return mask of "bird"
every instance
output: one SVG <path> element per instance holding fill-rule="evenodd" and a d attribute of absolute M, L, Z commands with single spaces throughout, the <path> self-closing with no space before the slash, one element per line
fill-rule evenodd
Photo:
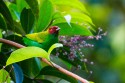
<path fill-rule="evenodd" d="M 47 51 L 48 51 L 48 50 L 54 43 L 58 43 L 58 37 L 60 28 L 57 26 L 52 26 L 50 27 L 45 31 L 40 32 L 36 33 L 28 34 L 23 37 L 24 44 L 28 46 L 34 46 L 39 47 Z"/>

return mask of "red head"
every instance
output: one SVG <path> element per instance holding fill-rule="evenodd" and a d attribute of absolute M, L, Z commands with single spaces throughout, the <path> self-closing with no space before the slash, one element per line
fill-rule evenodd
<path fill-rule="evenodd" d="M 57 33 L 59 33 L 57 32 L 61 29 L 57 26 L 54 26 L 50 27 L 48 31 L 49 31 L 50 34 Z"/>

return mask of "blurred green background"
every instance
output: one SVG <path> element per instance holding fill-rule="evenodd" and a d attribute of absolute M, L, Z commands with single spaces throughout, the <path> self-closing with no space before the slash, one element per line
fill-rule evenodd
<path fill-rule="evenodd" d="M 91 80 L 96 83 L 125 83 L 125 0 L 80 0 L 83 1 L 86 5 L 87 10 L 89 11 L 93 21 L 95 23 L 97 31 L 98 31 L 98 27 L 101 27 L 105 33 L 106 30 L 108 32 L 107 36 L 103 37 L 101 40 L 97 41 L 93 41 L 93 42 L 95 46 L 93 50 L 89 52 L 89 55 L 87 55 L 87 58 L 95 63 L 93 64 L 95 65 L 91 66 L 91 71 L 92 69 L 93 73 L 89 78 L 89 80 Z"/>

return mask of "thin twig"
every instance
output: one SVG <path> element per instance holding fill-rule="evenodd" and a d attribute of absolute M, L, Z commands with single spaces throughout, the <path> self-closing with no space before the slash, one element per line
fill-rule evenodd
<path fill-rule="evenodd" d="M 48 61 L 46 59 L 43 58 L 41 58 L 41 61 L 45 62 L 45 63 L 47 63 L 48 65 L 53 66 L 54 65 L 55 68 L 58 69 L 61 72 L 65 73 L 66 74 L 82 82 L 82 83 L 89 83 L 87 80 L 61 67 L 58 65 L 52 62 L 52 64 Z M 0 41 L 1 43 L 5 43 L 13 46 L 18 48 L 23 48 L 23 47 L 26 47 L 20 44 L 18 44 L 18 43 L 8 40 L 0 38 Z M 52 64 L 53 64 L 53 65 Z"/>
<path fill-rule="evenodd" d="M 9 73 L 13 70 L 13 66 L 12 66 L 7 76 L 6 75 L 5 83 L 9 77 Z"/>

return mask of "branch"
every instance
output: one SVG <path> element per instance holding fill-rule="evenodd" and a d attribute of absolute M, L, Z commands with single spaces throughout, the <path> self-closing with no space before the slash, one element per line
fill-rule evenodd
<path fill-rule="evenodd" d="M 54 67 L 59 70 L 59 71 L 64 73 L 82 82 L 83 83 L 89 83 L 87 80 L 69 71 L 65 69 L 54 63 L 53 62 Z M 5 43 L 18 48 L 21 48 L 26 47 L 22 45 L 12 41 L 0 38 L 0 41 L 1 43 Z M 53 65 L 50 63 L 50 62 L 43 58 L 41 58 L 41 62 L 42 61 L 46 63 L 51 66 Z"/>
<path fill-rule="evenodd" d="M 18 48 L 21 48 L 26 47 L 22 45 L 12 41 L 5 39 L 0 38 L 0 42 L 3 43 L 5 43 Z"/>

